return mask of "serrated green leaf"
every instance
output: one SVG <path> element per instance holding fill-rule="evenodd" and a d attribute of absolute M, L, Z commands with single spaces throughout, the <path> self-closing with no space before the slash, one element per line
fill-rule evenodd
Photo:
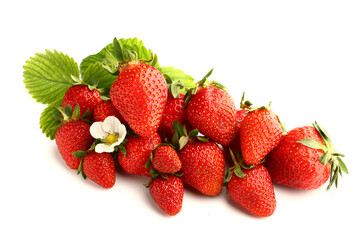
<path fill-rule="evenodd" d="M 83 78 L 83 82 L 89 85 L 92 85 L 94 80 L 98 81 L 97 82 L 97 88 L 104 88 L 109 89 L 117 78 L 117 74 L 112 74 L 110 73 L 105 69 L 103 67 L 99 62 L 90 64 L 83 74 L 82 76 Z"/>
<path fill-rule="evenodd" d="M 158 69 L 164 76 L 165 74 L 167 75 L 177 83 L 177 82 L 181 81 L 185 88 L 180 90 L 181 93 L 185 93 L 185 89 L 189 89 L 195 87 L 194 78 L 189 75 L 185 74 L 184 71 L 177 69 L 173 68 L 175 67 L 168 66 L 170 67 L 158 67 Z"/>
<path fill-rule="evenodd" d="M 45 54 L 36 52 L 35 57 L 31 57 L 26 63 L 23 74 L 25 87 L 35 100 L 41 103 L 46 104 L 52 103 L 63 97 L 68 88 L 76 84 L 72 77 L 73 76 L 79 78 L 79 68 L 74 59 L 69 57 L 69 56 L 55 50 L 54 52 L 45 49 Z"/>
<path fill-rule="evenodd" d="M 118 40 L 118 41 L 121 46 L 122 51 L 126 61 L 130 59 L 126 59 L 126 49 L 130 50 L 131 51 L 136 51 L 138 56 L 138 59 L 143 60 L 151 60 L 153 54 L 151 50 L 149 50 L 146 48 L 141 40 L 140 41 L 136 38 L 132 38 L 126 39 L 123 38 Z M 109 64 L 110 63 L 106 58 L 105 53 L 105 49 L 109 51 L 110 53 L 115 55 L 115 52 L 113 43 L 110 43 L 99 52 L 99 53 L 91 55 L 87 57 L 81 62 L 80 67 L 81 75 L 83 75 L 88 67 L 92 64 L 99 62 L 100 63 L 105 63 Z M 159 64 L 156 64 L 155 68 L 159 68 Z M 110 74 L 112 73 L 107 73 Z"/>
<path fill-rule="evenodd" d="M 327 149 L 326 146 L 325 146 L 313 139 L 307 138 L 305 139 L 299 140 L 298 143 L 300 143 L 304 145 L 305 146 L 315 149 L 320 149 L 324 151 L 325 153 Z"/>
<path fill-rule="evenodd" d="M 54 117 L 53 113 L 56 112 L 57 112 L 61 115 L 58 111 L 54 105 L 57 103 L 57 104 L 61 104 L 62 100 L 63 99 L 60 99 L 56 101 L 54 102 L 56 103 L 50 104 L 45 108 L 41 114 L 40 119 L 40 127 L 43 133 L 52 140 L 56 139 L 55 138 L 55 134 L 57 129 L 58 126 L 59 128 L 60 121 Z"/>

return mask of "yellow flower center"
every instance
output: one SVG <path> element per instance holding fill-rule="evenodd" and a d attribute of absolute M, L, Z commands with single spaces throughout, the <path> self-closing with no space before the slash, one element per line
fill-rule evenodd
<path fill-rule="evenodd" d="M 118 141 L 118 134 L 109 134 L 106 139 L 106 144 L 110 145 Z"/>

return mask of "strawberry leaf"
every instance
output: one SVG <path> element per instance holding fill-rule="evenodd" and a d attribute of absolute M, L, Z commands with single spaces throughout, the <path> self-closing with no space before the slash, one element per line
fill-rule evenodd
<path fill-rule="evenodd" d="M 151 60 L 153 54 L 152 51 L 147 49 L 144 45 L 142 41 L 136 38 L 132 38 L 126 39 L 122 38 L 117 40 L 118 41 L 122 51 L 122 55 L 125 60 L 130 60 L 126 56 L 128 55 L 126 49 L 131 52 L 132 51 L 137 51 L 138 59 L 143 60 Z M 101 51 L 95 54 L 89 56 L 84 59 L 83 60 L 80 65 L 80 71 L 82 76 L 88 67 L 92 64 L 97 63 L 105 63 L 109 64 L 110 63 L 107 59 L 105 53 L 108 50 L 112 55 L 116 56 L 120 56 L 119 50 L 119 46 L 113 42 L 104 47 Z M 113 75 L 105 70 L 104 75 L 106 71 L 109 75 Z M 155 67 L 159 67 L 158 63 Z M 115 76 L 114 80 L 117 78 Z"/>
<path fill-rule="evenodd" d="M 63 120 L 63 118 L 59 112 L 55 107 L 56 104 L 61 104 L 62 100 L 60 99 L 54 103 L 50 104 L 45 108 L 41 114 L 40 119 L 40 127 L 43 133 L 52 140 L 54 140 L 56 131 L 59 126 L 60 122 L 60 120 Z M 58 116 L 60 118 L 56 118 L 55 119 L 54 114 Z"/>
<path fill-rule="evenodd" d="M 324 151 L 325 153 L 327 150 L 326 146 L 325 146 L 313 139 L 307 138 L 305 139 L 303 139 L 297 142 L 303 144 L 305 146 L 315 149 L 320 149 Z"/>
<path fill-rule="evenodd" d="M 176 69 L 174 67 L 168 66 L 170 67 L 158 67 L 158 70 L 164 75 L 166 75 L 175 81 L 175 83 L 181 82 L 184 86 L 184 88 L 179 90 L 181 93 L 185 93 L 185 89 L 189 89 L 195 87 L 194 78 L 189 75 L 185 74 L 182 70 Z"/>
<path fill-rule="evenodd" d="M 68 88 L 78 83 L 72 77 L 79 78 L 79 69 L 77 64 L 72 57 L 71 59 L 69 56 L 55 50 L 53 52 L 49 50 L 45 50 L 45 54 L 36 52 L 35 57 L 31 57 L 26 63 L 23 74 L 25 86 L 31 96 L 37 101 L 44 104 L 52 103 L 63 98 Z"/>

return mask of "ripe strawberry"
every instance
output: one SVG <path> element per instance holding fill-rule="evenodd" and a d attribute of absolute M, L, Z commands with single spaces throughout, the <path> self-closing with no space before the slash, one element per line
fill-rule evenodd
<path fill-rule="evenodd" d="M 94 121 L 98 121 L 102 122 L 109 116 L 113 116 L 119 119 L 122 124 L 126 123 L 125 122 L 125 121 L 114 106 L 111 101 L 103 101 L 95 107 L 93 114 L 93 117 Z"/>
<path fill-rule="evenodd" d="M 256 164 L 263 160 L 268 153 L 276 147 L 279 143 L 283 134 L 282 126 L 278 118 L 271 110 L 266 107 L 260 107 L 252 110 L 246 115 L 241 123 L 240 128 L 240 145 L 242 153 L 244 160 L 247 165 Z"/>
<path fill-rule="evenodd" d="M 303 189 L 316 189 L 323 185 L 328 180 L 331 174 L 330 182 L 328 188 L 328 190 L 335 181 L 337 187 L 338 173 L 348 172 L 346 166 L 340 158 L 339 156 L 343 156 L 342 154 L 336 153 L 328 135 L 324 129 L 315 122 L 312 126 L 299 127 L 289 131 L 287 135 L 283 137 L 279 145 L 267 156 L 265 164 L 274 182 L 293 187 Z"/>
<path fill-rule="evenodd" d="M 88 109 L 90 110 L 90 114 L 89 119 L 92 119 L 93 113 L 95 107 L 102 102 L 101 97 L 100 99 L 101 96 L 98 90 L 95 89 L 91 91 L 87 85 L 76 85 L 71 87 L 66 91 L 66 92 L 63 99 L 62 106 L 64 109 L 68 104 L 74 109 L 77 104 L 79 104 L 80 108 L 80 116 L 84 115 Z"/>
<path fill-rule="evenodd" d="M 224 153 L 225 159 L 230 166 L 233 166 L 233 161 L 229 153 L 229 149 L 231 149 L 234 154 L 237 161 L 239 161 L 239 158 L 237 157 L 239 150 L 241 153 L 240 134 L 240 129 L 241 123 L 244 118 L 251 108 L 252 103 L 249 101 L 244 101 L 245 94 L 243 93 L 242 99 L 240 105 L 240 109 L 236 110 L 235 116 L 236 120 L 235 139 L 230 143 L 229 147 L 224 149 Z"/>
<path fill-rule="evenodd" d="M 102 187 L 107 188 L 111 188 L 115 183 L 115 166 L 113 158 L 110 153 L 97 153 L 93 151 L 84 156 L 82 169 L 84 173 L 88 178 L 96 183 Z"/>
<path fill-rule="evenodd" d="M 186 126 L 188 130 L 192 130 L 193 129 L 190 124 L 189 124 L 187 119 L 185 107 L 184 94 L 180 93 L 178 98 L 174 98 L 172 94 L 168 93 L 168 97 L 162 117 L 159 128 L 158 127 L 158 132 L 162 139 L 166 138 L 171 139 L 174 133 L 173 128 L 173 124 L 175 120 L 178 120 L 181 125 L 186 125 Z"/>
<path fill-rule="evenodd" d="M 221 88 L 220 84 L 214 82 L 210 83 L 208 82 L 207 77 L 211 74 L 211 70 L 204 79 L 199 82 L 197 87 L 188 91 L 191 93 L 186 96 L 186 102 L 188 102 L 186 110 L 189 123 L 200 132 L 214 141 L 217 142 L 226 147 L 232 142 L 235 136 L 236 121 L 235 120 L 235 105 L 233 100 L 229 94 Z M 193 96 L 189 96 L 189 95 L 194 94 Z"/>
<path fill-rule="evenodd" d="M 207 142 L 203 142 L 196 139 L 190 139 L 188 143 L 179 151 L 179 157 L 182 163 L 182 167 L 180 171 L 183 174 L 182 177 L 183 182 L 193 187 L 202 193 L 209 196 L 215 196 L 219 194 L 222 189 L 222 182 L 224 177 L 225 167 L 225 162 L 224 157 L 222 151 L 218 145 L 214 142 L 210 140 Z"/>
<path fill-rule="evenodd" d="M 264 217 L 272 215 L 276 208 L 276 200 L 273 185 L 269 173 L 263 165 L 259 164 L 253 168 L 249 169 L 243 169 L 243 175 L 239 177 L 237 174 L 233 174 L 231 178 L 227 184 L 227 189 L 230 197 L 248 211 L 253 214 L 257 216 Z"/>
<path fill-rule="evenodd" d="M 184 193 L 184 189 L 182 181 L 178 176 L 170 175 L 165 178 L 160 176 L 152 180 L 150 184 L 149 189 L 151 195 L 153 199 L 162 210 L 167 214 L 173 216 L 177 214 L 181 211 Z"/>
<path fill-rule="evenodd" d="M 155 131 L 151 136 L 145 137 L 136 137 L 130 136 L 126 139 L 128 140 L 124 146 L 126 150 L 126 155 L 120 152 L 119 151 L 118 157 L 118 161 L 122 168 L 128 173 L 142 176 L 146 176 L 150 177 L 150 170 L 145 167 L 155 146 L 161 144 L 161 139 L 159 135 Z"/>
<path fill-rule="evenodd" d="M 168 93 L 166 81 L 162 73 L 153 66 L 145 64 L 140 61 L 129 61 L 119 67 L 120 71 L 117 79 L 113 84 L 110 90 L 110 97 L 112 102 L 121 115 L 129 125 L 132 130 L 137 134 L 143 137 L 147 137 L 150 136 L 156 132 L 159 126 L 166 102 Z"/>
<path fill-rule="evenodd" d="M 174 173 L 178 172 L 181 168 L 181 162 L 177 153 L 173 147 L 164 145 L 159 145 L 153 152 L 153 156 L 151 160 L 151 163 L 154 168 L 161 173 Z"/>
<path fill-rule="evenodd" d="M 94 140 L 90 133 L 90 125 L 86 123 L 79 118 L 80 112 L 80 108 L 78 104 L 73 113 L 70 105 L 68 108 L 72 115 L 71 117 L 67 115 L 63 109 L 59 108 L 58 109 L 63 114 L 56 118 L 62 121 L 62 123 L 56 132 L 55 136 L 55 140 L 60 153 L 62 157 L 65 161 L 68 166 L 73 169 L 78 169 L 80 163 L 80 159 L 73 156 L 73 153 L 77 151 L 87 151 L 91 146 Z M 56 116 L 56 114 L 53 115 Z"/>

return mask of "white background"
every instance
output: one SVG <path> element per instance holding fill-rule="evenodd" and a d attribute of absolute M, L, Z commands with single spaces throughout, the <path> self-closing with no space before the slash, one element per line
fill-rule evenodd
<path fill-rule="evenodd" d="M 281 239 L 340 239 L 358 239 L 359 197 L 359 99 L 358 95 L 360 71 L 360 6 L 358 1 L 166 1 L 96 1 L 4 1 L 0 4 L 1 48 L 1 96 L 0 239 L 60 239 L 189 238 L 193 239 L 213 237 L 239 239 L 270 237 Z M 85 181 L 65 165 L 58 152 L 54 142 L 45 137 L 39 128 L 39 118 L 44 106 L 32 99 L 23 85 L 23 66 L 29 58 L 46 49 L 62 51 L 75 59 L 78 64 L 88 55 L 96 53 L 115 38 L 137 37 L 144 41 L 145 45 L 157 53 L 161 66 L 174 66 L 200 80 L 211 68 L 215 68 L 211 79 L 226 84 L 238 107 L 243 90 L 255 105 L 267 105 L 271 100 L 273 110 L 278 114 L 288 130 L 317 121 L 327 129 L 337 150 L 343 153 L 350 173 L 339 180 L 339 188 L 326 191 L 325 187 L 312 191 L 302 191 L 275 185 L 277 208 L 273 216 L 266 218 L 257 218 L 245 212 L 230 200 L 224 191 L 216 198 L 203 196 L 192 190 L 186 188 L 182 211 L 175 217 L 165 216 L 153 202 L 148 192 L 142 185 L 147 179 L 122 173 L 117 175 L 117 182 L 112 189 L 104 190 L 90 181 Z"/>

